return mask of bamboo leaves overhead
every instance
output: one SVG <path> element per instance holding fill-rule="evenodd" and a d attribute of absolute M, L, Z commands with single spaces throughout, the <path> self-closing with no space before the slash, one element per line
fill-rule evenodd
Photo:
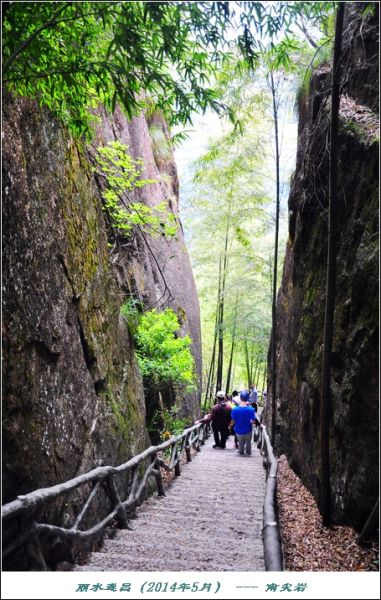
<path fill-rule="evenodd" d="M 65 122 L 75 135 L 90 134 L 92 118 L 89 109 L 101 102 L 108 110 L 114 110 L 117 102 L 123 106 L 128 116 L 136 114 L 144 107 L 147 96 L 163 111 L 170 123 L 190 123 L 194 111 L 210 108 L 235 120 L 234 112 L 228 104 L 224 104 L 213 86 L 216 70 L 238 49 L 245 64 L 253 68 L 258 65 L 262 51 L 260 41 L 261 35 L 274 45 L 280 32 L 287 33 L 301 11 L 313 22 L 328 13 L 332 3 L 308 2 L 293 3 L 243 2 L 25 2 L 3 3 L 3 81 L 6 88 L 18 94 L 38 98 L 41 104 L 49 107 Z M 291 49 L 283 42 L 282 62 L 288 62 Z"/>

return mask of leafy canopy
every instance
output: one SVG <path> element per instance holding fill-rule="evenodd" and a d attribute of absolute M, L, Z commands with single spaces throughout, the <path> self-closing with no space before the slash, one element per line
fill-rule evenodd
<path fill-rule="evenodd" d="M 90 135 L 93 116 L 90 109 L 100 103 L 111 111 L 119 101 L 130 118 L 146 106 L 147 100 L 163 111 L 170 124 L 191 122 L 192 112 L 210 107 L 234 118 L 233 112 L 221 101 L 210 83 L 212 76 L 224 60 L 229 59 L 230 48 L 235 44 L 248 64 L 254 68 L 262 52 L 258 42 L 261 37 L 273 43 L 281 33 L 289 33 L 302 12 L 312 23 L 322 22 L 334 3 L 328 2 L 117 2 L 3 2 L 3 82 L 8 89 L 18 94 L 38 98 L 41 104 L 49 107 L 67 124 L 75 135 Z M 282 56 L 287 61 L 287 52 Z"/>
<path fill-rule="evenodd" d="M 146 94 L 174 122 L 188 122 L 193 110 L 212 106 L 218 110 L 222 108 L 207 83 L 214 59 L 205 47 L 216 48 L 221 32 L 225 29 L 223 13 L 217 5 L 222 3 L 196 2 L 29 2 L 25 3 L 11 3 L 4 12 L 3 27 L 3 80 L 7 88 L 21 95 L 38 97 L 41 103 L 53 109 L 70 127 L 74 134 L 90 133 L 92 116 L 87 109 L 101 101 L 107 109 L 113 110 L 118 100 L 130 117 L 144 108 Z"/>

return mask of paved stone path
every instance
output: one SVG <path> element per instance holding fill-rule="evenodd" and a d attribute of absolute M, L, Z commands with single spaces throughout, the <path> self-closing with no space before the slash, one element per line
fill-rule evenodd
<path fill-rule="evenodd" d="M 180 476 L 174 480 L 164 497 L 151 497 L 137 509 L 138 518 L 131 522 L 134 531 L 120 529 L 115 538 L 106 540 L 100 552 L 93 552 L 87 565 L 77 566 L 75 570 L 90 571 L 256 571 L 265 569 L 262 540 L 262 523 L 265 486 L 265 474 L 260 453 L 253 443 L 253 456 L 238 456 L 234 447 L 233 438 L 229 437 L 226 450 L 212 449 L 213 440 L 211 436 L 197 455 L 192 458 L 192 462 L 183 466 Z"/>

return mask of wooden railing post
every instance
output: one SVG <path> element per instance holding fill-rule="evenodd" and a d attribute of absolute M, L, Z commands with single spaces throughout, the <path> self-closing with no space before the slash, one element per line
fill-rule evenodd
<path fill-rule="evenodd" d="M 129 523 L 126 514 L 125 510 L 121 502 L 120 498 L 114 479 L 113 475 L 107 478 L 106 483 L 108 493 L 115 509 L 117 509 L 117 517 L 116 517 L 118 524 L 121 529 L 125 529 L 129 528 Z"/>
<path fill-rule="evenodd" d="M 204 425 L 201 425 L 200 430 L 199 428 L 198 433 L 200 440 L 200 444 L 201 446 L 205 444 L 205 439 L 204 432 L 205 434 Z"/>
<path fill-rule="evenodd" d="M 159 460 L 156 452 L 152 457 L 152 462 L 156 463 L 155 464 L 155 469 L 153 470 L 153 474 L 154 474 L 157 486 L 158 494 L 160 496 L 165 496 L 164 486 L 163 483 L 162 476 L 160 468 Z"/>
<path fill-rule="evenodd" d="M 260 449 L 262 444 L 262 428 L 263 427 L 259 426 L 258 438 L 257 443 L 257 448 Z"/>
<path fill-rule="evenodd" d="M 177 477 L 181 475 L 180 458 L 180 454 L 178 451 L 178 442 L 176 442 L 175 447 L 175 476 Z"/>
<path fill-rule="evenodd" d="M 187 433 L 185 440 L 185 447 L 187 462 L 191 462 L 191 448 L 189 443 L 190 433 L 191 432 Z"/>
<path fill-rule="evenodd" d="M 131 473 L 131 480 L 129 493 L 128 498 L 128 500 L 132 501 L 134 499 L 138 485 L 138 465 L 132 468 Z M 130 518 L 136 518 L 136 506 L 134 503 L 130 508 L 128 512 Z"/>
<path fill-rule="evenodd" d="M 201 444 L 200 433 L 201 431 L 200 428 L 197 432 L 197 436 L 196 440 L 195 449 L 198 453 L 199 452 L 201 451 Z"/>
<path fill-rule="evenodd" d="M 38 533 L 34 532 L 29 538 L 27 544 L 27 552 L 30 557 L 39 565 L 42 571 L 50 571 L 47 565 L 41 549 L 41 546 Z"/>

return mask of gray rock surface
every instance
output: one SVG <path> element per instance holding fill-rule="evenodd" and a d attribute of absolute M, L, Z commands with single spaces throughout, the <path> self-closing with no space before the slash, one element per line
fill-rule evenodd
<path fill-rule="evenodd" d="M 151 252 L 138 234 L 112 251 L 110 245 L 110 228 L 102 205 L 102 183 L 93 170 L 95 148 L 116 139 L 128 144 L 132 156 L 143 158 L 146 176 L 158 182 L 136 191 L 136 199 L 152 206 L 165 199 L 178 218 L 178 181 L 172 153 L 163 157 L 155 152 L 148 121 L 142 116 L 129 122 L 118 108 L 112 117 L 101 112 L 95 139 L 87 146 L 73 139 L 49 111 L 40 109 L 35 101 L 5 94 L 3 105 L 3 377 L 3 503 L 11 501 L 18 495 L 65 481 L 93 468 L 100 461 L 115 467 L 150 445 L 146 424 L 146 406 L 142 379 L 137 367 L 132 338 L 119 309 L 127 297 L 141 298 L 146 309 L 170 306 L 178 312 L 183 334 L 191 334 L 198 380 L 201 376 L 201 344 L 198 300 L 189 259 L 180 227 L 176 240 L 156 239 L 151 242 Z M 69 523 L 75 513 L 70 500 L 52 503 L 48 515 L 57 525 Z M 170 403 L 176 399 L 184 414 L 193 418 L 199 414 L 198 391 L 176 398 L 170 397 Z M 54 556 L 49 548 L 45 548 L 50 566 L 66 556 Z M 157 263 L 165 276 L 171 295 L 165 294 Z M 157 117 L 155 123 L 168 136 L 165 123 Z"/>
<path fill-rule="evenodd" d="M 142 504 L 137 511 L 137 519 L 131 522 L 134 530 L 119 530 L 115 538 L 105 541 L 101 551 L 92 553 L 87 565 L 74 567 L 78 571 L 252 571 L 264 570 L 262 535 L 263 506 L 265 489 L 265 472 L 259 451 L 255 446 L 251 457 L 237 455 L 231 437 L 225 450 L 213 449 L 211 437 L 201 451 L 183 468 L 180 477 L 176 478 L 167 491 L 165 497 L 151 497 Z"/>
<path fill-rule="evenodd" d="M 348 3 L 343 46 L 343 80 L 345 84 L 340 107 L 339 142 L 337 257 L 337 275 L 331 385 L 332 407 L 330 415 L 330 450 L 333 517 L 334 522 L 362 528 L 378 497 L 379 395 L 378 372 L 379 349 L 378 342 L 379 254 L 378 117 L 373 108 L 378 104 L 377 56 L 374 50 L 378 43 L 377 15 L 361 21 L 361 3 Z M 324 63 L 312 76 L 309 94 L 300 100 L 299 137 L 296 168 L 289 197 L 289 232 L 282 281 L 277 303 L 278 349 L 276 451 L 287 455 L 290 464 L 320 504 L 320 476 L 319 417 L 327 254 L 328 208 L 328 154 L 326 150 L 329 122 L 330 65 Z M 270 424 L 271 418 L 265 410 L 265 422 Z M 271 368 L 269 378 L 271 391 Z"/>

